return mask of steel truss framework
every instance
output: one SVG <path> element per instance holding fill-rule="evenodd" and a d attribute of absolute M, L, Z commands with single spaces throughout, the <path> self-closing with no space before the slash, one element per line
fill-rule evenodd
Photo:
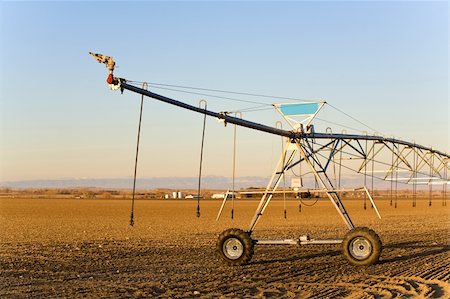
<path fill-rule="evenodd" d="M 334 183 L 329 179 L 329 187 L 333 189 L 340 186 L 340 180 L 339 173 L 344 169 L 382 180 L 391 181 L 397 181 L 409 184 L 447 184 L 449 180 L 447 174 L 450 167 L 449 163 L 450 159 L 447 154 L 417 145 L 397 140 L 374 136 L 358 135 L 354 135 L 347 137 L 343 135 L 334 136 L 330 135 L 318 138 L 312 137 L 300 139 L 306 154 L 323 172 L 333 170 Z M 292 167 L 306 159 L 302 158 L 290 167 Z"/>
<path fill-rule="evenodd" d="M 431 184 L 442 184 L 445 189 L 448 182 L 447 174 L 449 167 L 449 158 L 441 153 L 408 144 L 401 143 L 380 137 L 377 139 L 364 135 L 347 138 L 343 135 L 333 136 L 328 134 L 327 138 L 303 138 L 288 140 L 277 166 L 262 196 L 260 203 L 249 227 L 248 231 L 253 231 L 258 222 L 287 172 L 302 163 L 306 163 L 309 167 L 309 173 L 313 175 L 320 190 L 324 190 L 326 194 L 333 204 L 349 229 L 353 229 L 354 225 L 345 209 L 340 197 L 341 190 L 341 173 L 342 169 L 350 170 L 362 174 L 366 177 L 395 181 L 412 184 L 426 183 Z M 365 191 L 378 215 L 378 211 L 367 188 L 365 178 L 365 186 L 358 189 L 351 189 L 351 191 Z M 299 153 L 301 158 L 294 160 L 295 153 Z"/>

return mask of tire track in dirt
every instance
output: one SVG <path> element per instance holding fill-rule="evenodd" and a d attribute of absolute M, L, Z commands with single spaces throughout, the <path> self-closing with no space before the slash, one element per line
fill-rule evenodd
<path fill-rule="evenodd" d="M 402 277 L 374 276 L 367 276 L 360 279 L 355 279 L 350 277 L 344 278 L 339 281 L 303 282 L 299 284 L 301 288 L 310 292 L 310 296 L 304 298 L 334 298 L 339 297 L 342 293 L 347 292 L 345 298 L 437 298 L 448 298 L 450 295 L 450 284 L 437 280 L 427 280 L 417 277 Z"/>
<path fill-rule="evenodd" d="M 263 279 L 267 287 L 271 288 L 271 295 L 275 289 L 280 289 L 278 296 L 290 297 L 278 285 L 288 285 L 289 293 L 302 298 L 432 298 L 450 298 L 449 284 L 441 278 L 447 275 L 448 263 L 446 246 L 433 246 L 432 250 L 421 251 L 425 246 L 415 248 L 411 258 L 406 254 L 404 259 L 387 259 L 382 263 L 373 267 L 363 268 L 349 268 L 345 261 L 338 256 L 339 251 L 330 251 L 317 254 L 303 254 L 297 253 L 297 257 L 280 260 L 271 264 L 266 260 L 258 260 L 253 263 L 257 272 L 264 272 L 274 268 L 278 269 L 269 277 L 261 277 L 261 275 L 254 275 L 259 279 Z M 347 276 L 336 273 L 335 268 L 342 268 L 349 271 Z M 237 294 L 239 287 L 231 289 L 228 295 Z M 267 293 L 257 291 L 256 296 L 265 297 Z M 287 269 L 284 264 L 293 266 Z M 389 273 L 389 276 L 382 273 Z"/>
<path fill-rule="evenodd" d="M 384 258 L 381 262 L 381 264 L 390 264 L 392 263 L 398 265 L 398 267 L 393 267 L 390 272 L 391 275 L 405 277 L 412 276 L 421 277 L 428 280 L 437 279 L 449 282 L 449 272 L 445 270 L 450 268 L 450 247 L 447 245 L 421 246 L 420 245 L 411 248 L 409 247 L 400 251 L 396 250 L 386 254 L 397 256 L 390 258 Z"/>

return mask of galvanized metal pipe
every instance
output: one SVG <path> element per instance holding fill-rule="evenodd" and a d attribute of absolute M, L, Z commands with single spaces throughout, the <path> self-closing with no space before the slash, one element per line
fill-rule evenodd
<path fill-rule="evenodd" d="M 291 239 L 283 239 L 281 240 L 254 240 L 254 244 L 257 245 L 325 245 L 340 244 L 344 241 L 341 239 L 327 239 L 317 240 L 311 239 L 313 240 Z"/>
<path fill-rule="evenodd" d="M 153 98 L 178 107 L 221 119 L 226 122 L 256 130 L 289 138 L 291 142 L 296 142 L 302 140 L 309 142 L 309 140 L 322 139 L 334 141 L 340 140 L 350 146 L 349 141 L 356 140 L 359 144 L 359 140 L 368 140 L 386 145 L 379 148 L 373 155 L 377 154 L 381 149 L 392 146 L 392 151 L 397 156 L 395 168 L 398 168 L 399 159 L 406 163 L 400 156 L 400 146 L 403 145 L 405 149 L 409 148 L 418 153 L 420 152 L 426 155 L 436 155 L 443 159 L 450 159 L 450 155 L 431 148 L 392 138 L 386 138 L 382 136 L 370 135 L 346 134 L 348 133 L 334 134 L 331 132 L 322 133 L 310 132 L 287 131 L 280 128 L 268 126 L 228 115 L 225 113 L 220 113 L 211 111 L 190 105 L 174 99 L 169 98 L 135 86 L 128 84 L 125 79 L 115 78 L 118 88 L 125 89 Z M 360 152 L 356 148 L 351 147 L 363 155 L 367 154 Z M 417 167 L 416 172 L 422 167 Z M 392 170 L 394 169 L 394 165 L 392 165 Z M 300 159 L 297 163 L 302 162 Z M 435 170 L 436 174 L 439 172 Z M 342 151 L 339 153 L 342 155 Z M 363 165 L 367 163 L 366 161 Z"/>
<path fill-rule="evenodd" d="M 223 113 L 219 113 L 208 110 L 203 109 L 160 95 L 147 90 L 142 89 L 126 83 L 126 81 L 121 83 L 121 87 L 128 90 L 145 95 L 151 98 L 186 109 L 203 114 L 218 118 L 219 119 L 223 119 L 226 123 L 230 123 L 249 128 L 277 135 L 293 138 L 295 137 L 295 133 L 290 131 L 283 130 L 271 127 L 257 123 L 245 120 L 235 117 L 227 115 Z"/>
<path fill-rule="evenodd" d="M 434 149 L 409 142 L 392 138 L 386 138 L 382 136 L 370 135 L 345 134 L 327 133 L 312 133 L 288 131 L 245 120 L 222 113 L 215 112 L 199 108 L 174 99 L 169 98 L 135 86 L 128 84 L 125 79 L 120 79 L 120 88 L 132 91 L 166 103 L 174 105 L 192 111 L 221 119 L 223 119 L 226 123 L 230 123 L 268 133 L 286 137 L 293 139 L 311 138 L 320 139 L 336 139 L 347 140 L 351 139 L 360 140 L 369 140 L 383 142 L 388 142 L 392 143 L 420 149 L 435 153 L 445 157 L 450 158 L 450 154 L 445 153 Z"/>

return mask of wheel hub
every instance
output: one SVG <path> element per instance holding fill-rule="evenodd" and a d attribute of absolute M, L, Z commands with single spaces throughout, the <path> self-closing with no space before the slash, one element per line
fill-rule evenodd
<path fill-rule="evenodd" d="M 356 259 L 361 260 L 365 259 L 369 257 L 372 251 L 372 246 L 370 242 L 365 238 L 361 237 L 357 237 L 351 242 L 349 247 L 351 255 Z"/>
<path fill-rule="evenodd" d="M 242 256 L 242 255 L 244 251 L 244 247 L 242 243 L 239 239 L 235 238 L 228 238 L 223 244 L 223 252 L 227 258 L 234 260 L 237 259 Z"/>

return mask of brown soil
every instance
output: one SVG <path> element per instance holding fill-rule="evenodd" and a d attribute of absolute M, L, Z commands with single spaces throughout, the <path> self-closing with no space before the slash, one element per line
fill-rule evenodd
<path fill-rule="evenodd" d="M 257 205 L 255 201 L 235 201 L 235 219 L 231 221 L 229 204 L 218 224 L 215 219 L 221 201 L 206 201 L 202 203 L 201 218 L 195 216 L 196 203 L 192 201 L 136 201 L 136 226 L 129 227 L 130 202 L 117 200 L 0 199 L 0 297 L 97 297 L 242 298 L 266 297 L 303 298 L 450 298 L 450 259 L 449 248 L 450 208 L 436 201 L 430 208 L 425 200 L 418 201 L 418 206 L 412 209 L 410 201 L 399 202 L 398 208 L 391 207 L 388 200 L 377 200 L 383 218 L 379 221 L 372 208 L 362 209 L 362 201 L 347 201 L 346 205 L 353 220 L 359 226 L 369 226 L 381 236 L 384 246 L 380 262 L 371 267 L 355 267 L 348 264 L 342 255 L 340 245 L 302 246 L 257 246 L 250 265 L 236 267 L 226 266 L 220 261 L 215 249 L 216 238 L 222 230 L 232 227 L 246 228 Z M 283 202 L 277 201 L 271 204 L 251 237 L 256 238 L 297 238 L 304 233 L 314 238 L 342 238 L 346 232 L 344 224 L 329 202 L 320 202 L 312 207 L 303 206 L 299 213 L 297 202 L 287 202 L 288 219 L 283 218 Z"/>

